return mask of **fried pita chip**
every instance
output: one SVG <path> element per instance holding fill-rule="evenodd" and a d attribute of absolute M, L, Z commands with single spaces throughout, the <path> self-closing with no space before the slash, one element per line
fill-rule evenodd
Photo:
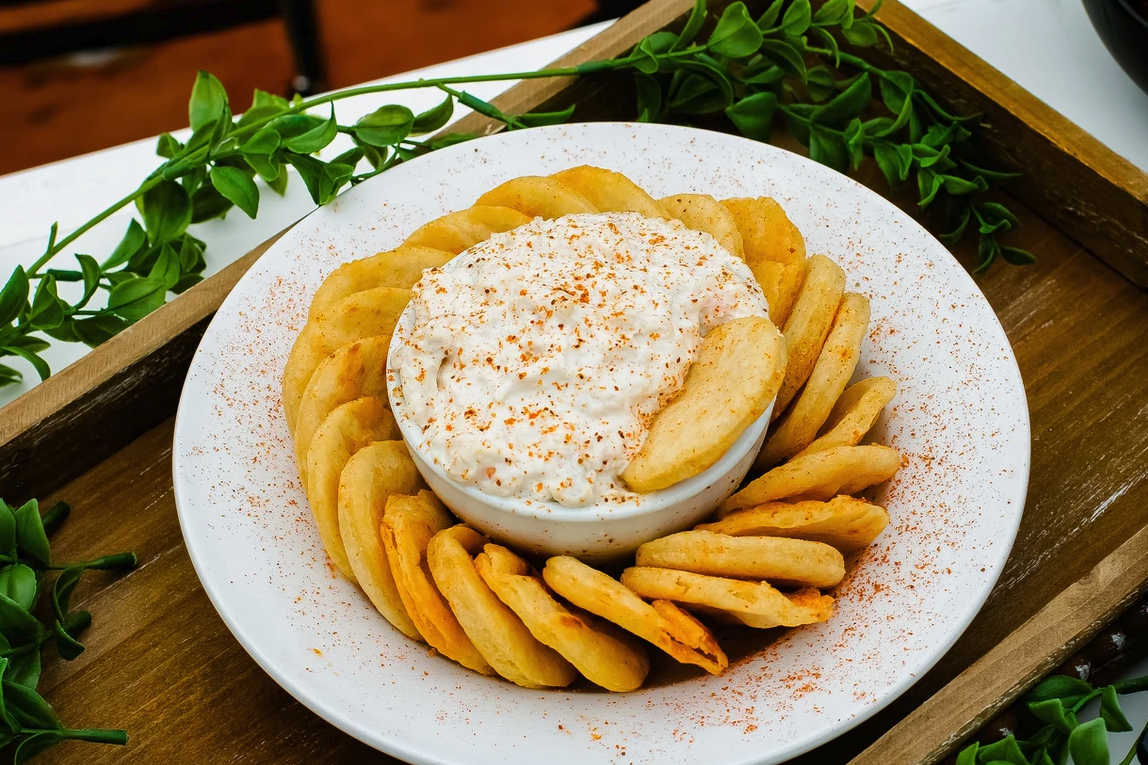
<path fill-rule="evenodd" d="M 348 460 L 361 449 L 374 442 L 402 438 L 393 417 L 380 399 L 368 396 L 345 403 L 332 410 L 316 431 L 307 454 L 307 496 L 325 549 L 340 572 L 352 581 L 356 581 L 339 531 L 338 502 L 340 476 Z"/>
<path fill-rule="evenodd" d="M 343 264 L 328 275 L 315 294 L 309 310 L 309 320 L 314 320 L 331 311 L 335 303 L 353 294 L 380 287 L 410 289 L 421 277 L 424 270 L 442 266 L 455 256 L 450 252 L 429 247 L 404 245 L 399 248 Z"/>
<path fill-rule="evenodd" d="M 773 420 L 779 418 L 809 377 L 827 338 L 844 291 L 845 275 L 841 267 L 823 255 L 813 255 L 806 262 L 806 276 L 784 328 L 787 351 L 786 375 L 778 395 L 773 414 Z"/>
<path fill-rule="evenodd" d="M 440 532 L 432 538 L 427 551 L 429 567 L 435 581 L 467 635 L 490 665 L 503 677 L 518 685 L 529 688 L 564 687 L 577 678 L 577 671 L 560 654 L 535 639 L 519 617 L 501 601 L 479 575 L 472 556 L 480 551 L 487 540 L 469 527 L 458 525 Z"/>
<path fill-rule="evenodd" d="M 788 218 L 779 203 L 769 197 L 725 199 L 721 202 L 732 214 L 743 240 L 746 261 L 765 291 L 765 283 L 777 283 L 776 299 L 770 302 L 770 317 L 778 326 L 784 326 L 804 277 L 805 244 L 800 232 Z M 767 263 L 781 264 L 780 268 L 763 266 Z"/>
<path fill-rule="evenodd" d="M 655 416 L 641 449 L 620 476 L 632 490 L 643 493 L 665 488 L 702 472 L 717 462 L 748 427 L 762 415 L 780 386 L 785 368 L 784 340 L 771 321 L 761 317 L 746 317 L 729 322 L 710 331 L 703 340 L 696 359 L 690 368 L 680 396 Z M 697 428 L 699 422 L 705 422 L 706 428 Z"/>
<path fill-rule="evenodd" d="M 558 556 L 547 560 L 542 577 L 553 590 L 576 606 L 611 622 L 660 648 L 677 661 L 698 666 L 715 675 L 721 673 L 728 665 L 728 659 L 711 633 L 701 624 L 666 600 L 648 604 L 621 583 L 570 556 Z"/>
<path fill-rule="evenodd" d="M 666 218 L 670 217 L 665 209 L 647 193 L 624 175 L 605 169 L 587 165 L 583 165 L 555 173 L 550 177 L 567 185 L 585 198 L 600 212 L 619 212 L 632 211 L 651 218 Z"/>
<path fill-rule="evenodd" d="M 491 205 L 507 207 L 518 211 L 529 217 L 556 218 L 575 213 L 594 213 L 598 211 L 592 203 L 572 188 L 553 178 L 537 176 L 525 176 L 510 180 L 484 194 L 476 201 L 476 205 Z"/>
<path fill-rule="evenodd" d="M 484 580 L 504 604 L 520 618 L 536 639 L 559 653 L 590 681 L 608 690 L 619 692 L 631 691 L 640 687 L 649 670 L 648 658 L 640 643 L 625 634 L 614 635 L 598 627 L 588 618 L 570 611 L 554 599 L 540 577 L 531 570 L 527 562 L 506 548 L 495 544 L 486 544 L 483 552 L 475 558 L 475 567 Z"/>
<path fill-rule="evenodd" d="M 889 517 L 885 509 L 863 499 L 840 495 L 826 502 L 811 500 L 793 503 L 773 502 L 733 512 L 716 522 L 698 525 L 696 529 L 737 536 L 758 536 L 787 537 L 826 543 L 845 553 L 865 547 L 872 543 L 888 525 Z"/>
<path fill-rule="evenodd" d="M 412 495 L 423 486 L 421 478 L 401 439 L 377 442 L 361 449 L 348 461 L 341 475 L 339 487 L 339 533 L 345 545 L 350 566 L 360 586 L 374 605 L 387 620 L 405 634 L 420 641 L 421 635 L 405 608 L 395 583 L 380 535 L 380 527 L 387 498 L 393 494 Z"/>
<path fill-rule="evenodd" d="M 690 229 L 709 233 L 729 252 L 740 259 L 745 260 L 743 242 L 732 214 L 712 196 L 696 194 L 678 194 L 662 198 L 659 202 L 671 217 L 678 219 Z"/>
<path fill-rule="evenodd" d="M 425 490 L 414 496 L 394 495 L 388 496 L 380 532 L 391 571 L 406 611 L 427 643 L 438 652 L 468 668 L 486 675 L 494 675 L 494 671 L 468 637 L 432 580 L 426 558 L 427 546 L 435 534 L 454 525 L 455 521 L 434 494 Z"/>
<path fill-rule="evenodd" d="M 897 450 L 881 445 L 835 447 L 816 452 L 776 467 L 752 482 L 724 502 L 718 509 L 718 519 L 733 511 L 784 499 L 814 499 L 827 500 L 839 494 L 852 494 L 892 478 L 900 467 L 901 457 Z"/>
<path fill-rule="evenodd" d="M 622 572 L 621 582 L 643 598 L 660 599 L 727 613 L 743 623 L 756 628 L 794 627 L 826 621 L 832 615 L 834 598 L 822 594 L 815 588 L 806 588 L 790 595 L 784 594 L 765 582 L 750 582 L 710 576 L 665 568 L 633 567 Z"/>
<path fill-rule="evenodd" d="M 372 396 L 387 404 L 385 366 L 390 340 L 390 336 L 368 337 L 340 348 L 317 367 L 301 399 L 294 434 L 294 440 L 297 462 L 305 486 L 308 478 L 306 456 L 314 434 L 320 423 L 339 405 L 364 396 Z"/>
<path fill-rule="evenodd" d="M 491 205 L 476 205 L 470 208 L 443 216 L 424 225 L 411 234 L 404 243 L 404 246 L 418 245 L 435 248 L 457 254 L 487 239 L 493 234 L 511 230 L 529 222 L 531 218 L 518 211 L 506 207 Z"/>
<path fill-rule="evenodd" d="M 860 346 L 867 333 L 869 317 L 869 302 L 864 296 L 846 292 L 839 306 L 828 336 L 810 375 L 797 399 L 771 431 L 755 462 L 756 469 L 765 469 L 800 452 L 815 440 L 820 429 L 825 423 L 853 374 L 860 356 Z"/>
<path fill-rule="evenodd" d="M 837 402 L 816 440 L 795 456 L 798 457 L 838 446 L 851 446 L 859 444 L 876 423 L 885 407 L 896 394 L 896 383 L 889 377 L 876 377 L 863 380 L 847 388 Z"/>
<path fill-rule="evenodd" d="M 285 368 L 283 380 L 283 403 L 289 430 L 294 433 L 300 400 L 316 367 L 340 347 L 367 337 L 389 336 L 410 299 L 410 290 L 382 287 L 355 293 L 333 303 L 327 311 L 306 325 L 294 343 Z"/>
<path fill-rule="evenodd" d="M 636 552 L 636 565 L 640 567 L 666 568 L 716 576 L 767 581 L 783 586 L 831 588 L 840 582 L 845 573 L 843 556 L 834 547 L 818 542 L 777 537 L 751 536 L 736 537 L 703 530 L 693 530 L 674 534 L 642 544 Z"/>

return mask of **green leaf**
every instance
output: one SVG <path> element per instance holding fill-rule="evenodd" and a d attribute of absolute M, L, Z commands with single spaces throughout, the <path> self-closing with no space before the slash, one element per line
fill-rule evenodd
<path fill-rule="evenodd" d="M 147 191 L 140 200 L 140 206 L 149 242 L 153 244 L 175 238 L 184 232 L 191 221 L 192 210 L 190 198 L 186 190 L 180 184 L 166 179 Z"/>
<path fill-rule="evenodd" d="M 707 16 L 706 5 L 706 0 L 696 0 L 685 26 L 672 47 L 675 49 L 686 46 L 694 40 L 704 24 Z"/>
<path fill-rule="evenodd" d="M 338 134 L 338 125 L 335 118 L 334 109 L 332 105 L 329 119 L 299 135 L 287 138 L 283 142 L 284 146 L 291 151 L 303 154 L 310 154 L 318 151 L 330 144 Z M 244 208 L 239 202 L 233 199 L 239 207 Z M 226 192 L 219 190 L 227 196 Z M 252 212 L 251 217 L 255 217 Z"/>
<path fill-rule="evenodd" d="M 411 133 L 417 135 L 433 132 L 439 130 L 448 123 L 453 113 L 454 101 L 452 96 L 448 95 L 443 102 L 436 106 L 415 116 L 412 124 Z"/>
<path fill-rule="evenodd" d="M 764 32 L 772 29 L 780 16 L 785 0 L 773 0 L 761 17 L 756 22 L 757 26 Z"/>
<path fill-rule="evenodd" d="M 948 244 L 953 244 L 959 241 L 962 237 L 973 217 L 972 210 L 972 206 L 966 203 L 961 209 L 961 211 L 957 216 L 956 222 L 953 229 L 947 232 L 938 235 L 939 240 Z"/>
<path fill-rule="evenodd" d="M 390 146 L 398 143 L 410 135 L 414 122 L 414 115 L 409 108 L 399 105 L 386 105 L 358 120 L 352 130 L 354 136 L 360 141 L 369 145 L 380 147 Z"/>
<path fill-rule="evenodd" d="M 280 146 L 281 140 L 279 133 L 272 127 L 263 127 L 255 133 L 245 142 L 238 147 L 239 151 L 244 154 L 270 155 Z"/>
<path fill-rule="evenodd" d="M 96 347 L 129 326 L 125 320 L 115 316 L 107 315 L 99 315 L 88 318 L 74 320 L 74 329 L 78 340 L 92 348 Z"/>
<path fill-rule="evenodd" d="M 977 754 L 980 747 L 979 743 L 975 742 L 961 750 L 957 757 L 955 765 L 976 765 L 977 761 Z"/>
<path fill-rule="evenodd" d="M 70 566 L 62 571 L 54 582 L 51 595 L 51 600 L 56 619 L 61 622 L 65 620 L 70 609 L 70 599 L 83 573 L 83 568 L 76 566 Z"/>
<path fill-rule="evenodd" d="M 224 113 L 228 101 L 226 91 L 218 79 L 206 71 L 200 70 L 197 74 L 189 103 L 189 124 L 193 131 L 210 124 L 216 123 Z"/>
<path fill-rule="evenodd" d="M 272 107 L 281 110 L 285 110 L 290 108 L 291 104 L 286 98 L 255 88 L 253 93 L 252 108 Z"/>
<path fill-rule="evenodd" d="M 798 37 L 805 33 L 811 22 L 812 11 L 809 0 L 793 0 L 783 16 L 781 28 L 783 34 L 794 37 Z"/>
<path fill-rule="evenodd" d="M 918 171 L 917 177 L 919 190 L 919 207 L 925 207 L 932 203 L 944 184 L 945 180 L 944 176 L 938 174 L 927 168 L 923 168 Z"/>
<path fill-rule="evenodd" d="M 166 289 L 164 283 L 154 279 L 137 277 L 117 284 L 109 295 L 107 308 L 110 312 L 131 322 L 138 321 L 164 304 L 166 295 Z"/>
<path fill-rule="evenodd" d="M 284 195 L 286 191 L 288 182 L 288 173 L 284 172 L 280 172 L 274 179 L 269 179 L 261 174 L 268 186 L 276 193 L 280 196 Z"/>
<path fill-rule="evenodd" d="M 1037 719 L 1054 727 L 1064 733 L 1070 733 L 1078 724 L 1074 715 L 1070 710 L 1066 709 L 1061 699 L 1055 698 L 1029 704 L 1029 709 Z"/>
<path fill-rule="evenodd" d="M 1020 226 L 1020 222 L 1008 208 L 998 203 L 989 202 L 977 204 L 976 210 L 982 221 L 979 232 L 987 234 L 996 233 L 1000 231 L 1007 231 Z"/>
<path fill-rule="evenodd" d="M 983 274 L 991 267 L 1000 252 L 1000 247 L 994 236 L 980 235 L 978 242 L 978 266 L 971 272 L 975 275 Z"/>
<path fill-rule="evenodd" d="M 637 101 L 637 110 L 639 122 L 655 122 L 662 116 L 662 88 L 656 78 L 636 71 L 634 79 Z"/>
<path fill-rule="evenodd" d="M 36 572 L 31 568 L 22 564 L 13 564 L 0 569 L 0 591 L 23 608 L 30 611 L 35 604 L 39 582 Z"/>
<path fill-rule="evenodd" d="M 845 131 L 845 138 L 853 170 L 857 169 L 860 165 L 864 158 L 864 146 L 865 136 L 863 124 L 859 118 L 854 118 L 847 127 Z"/>
<path fill-rule="evenodd" d="M 731 58 L 743 58 L 757 51 L 762 43 L 762 32 L 749 15 L 744 3 L 740 0 L 726 7 L 706 45 L 713 53 Z M 796 0 L 801 3 L 809 0 Z"/>
<path fill-rule="evenodd" d="M 978 178 L 979 183 L 954 176 L 946 175 L 942 175 L 943 181 L 943 187 L 946 192 L 953 195 L 964 195 L 987 191 L 987 185 L 982 178 Z"/>
<path fill-rule="evenodd" d="M 163 284 L 165 291 L 170 289 L 178 280 L 181 275 L 179 260 L 175 250 L 170 244 L 165 243 L 162 247 L 160 252 L 147 277 Z"/>
<path fill-rule="evenodd" d="M 103 265 L 104 269 L 110 269 L 127 262 L 146 244 L 146 233 L 137 220 L 133 219 L 129 224 L 124 236 Z"/>
<path fill-rule="evenodd" d="M 178 155 L 184 146 L 170 134 L 165 132 L 159 136 L 157 143 L 156 154 L 166 159 L 171 159 Z"/>
<path fill-rule="evenodd" d="M 981 747 L 978 753 L 977 760 L 982 763 L 1007 763 L 1011 765 L 1029 765 L 1014 736 L 1011 735 L 1001 740 Z"/>
<path fill-rule="evenodd" d="M 342 153 L 331 160 L 332 164 L 345 164 L 354 167 L 362 160 L 365 154 L 365 150 L 362 147 L 356 146 L 351 149 Z"/>
<path fill-rule="evenodd" d="M 204 277 L 199 274 L 188 274 L 183 277 L 172 287 L 171 291 L 178 295 L 184 292 L 202 281 Z"/>
<path fill-rule="evenodd" d="M 812 19 L 812 23 L 821 25 L 834 26 L 841 25 L 853 17 L 852 3 L 847 0 L 829 0 L 822 4 Z"/>
<path fill-rule="evenodd" d="M 237 206 L 252 219 L 256 217 L 259 201 L 259 191 L 253 180 L 244 173 L 236 168 L 223 166 L 215 166 L 210 173 L 210 178 L 212 185 L 219 193 Z"/>
<path fill-rule="evenodd" d="M 1108 731 L 1116 733 L 1127 732 L 1133 730 L 1122 709 L 1114 686 L 1110 685 L 1104 688 L 1101 695 L 1100 710 L 1100 716 L 1104 721 Z M 1012 263 L 1006 255 L 1006 261 Z"/>
<path fill-rule="evenodd" d="M 350 178 L 355 169 L 348 165 L 324 163 L 307 155 L 293 154 L 286 154 L 285 158 L 298 171 L 314 202 L 319 205 L 326 204 L 337 196 L 339 190 Z"/>
<path fill-rule="evenodd" d="M 901 71 L 888 71 L 879 77 L 879 90 L 883 103 L 895 114 L 900 114 L 905 107 L 905 102 L 915 90 L 915 82 L 909 73 Z"/>
<path fill-rule="evenodd" d="M 1036 262 L 1036 256 L 1025 250 L 1008 246 L 1001 246 L 1001 253 L 1005 260 L 1012 265 L 1019 266 L 1029 265 Z"/>
<path fill-rule="evenodd" d="M 40 622 L 25 609 L 6 595 L 0 592 L 0 633 L 13 645 L 21 645 L 38 642 L 44 635 L 44 629 Z"/>
<path fill-rule="evenodd" d="M 70 306 L 58 297 L 55 277 L 47 273 L 39 282 L 33 300 L 28 322 L 33 329 L 46 329 L 58 326 L 62 323 Z"/>
<path fill-rule="evenodd" d="M 778 103 L 778 97 L 773 92 L 761 92 L 746 97 L 726 108 L 725 113 L 744 136 L 759 141 L 768 141 L 770 137 L 772 122 Z"/>
<path fill-rule="evenodd" d="M 878 39 L 878 34 L 874 24 L 865 21 L 857 20 L 848 28 L 842 27 L 842 33 L 846 39 L 853 45 L 861 47 L 869 47 L 875 44 Z"/>
<path fill-rule="evenodd" d="M 42 381 L 48 379 L 51 375 L 50 367 L 37 353 L 24 348 L 10 345 L 5 348 L 0 350 L 5 350 L 12 354 L 20 357 L 32 365 L 35 370 Z"/>
<path fill-rule="evenodd" d="M 1068 746 L 1074 765 L 1109 765 L 1110 759 L 1105 723 L 1103 719 L 1098 718 L 1083 724 L 1076 728 L 1070 735 Z"/>
<path fill-rule="evenodd" d="M 769 66 L 747 77 L 743 77 L 742 82 L 747 85 L 756 85 L 767 86 L 774 85 L 783 81 L 786 76 L 786 70 L 772 63 Z"/>
<path fill-rule="evenodd" d="M 16 524 L 13 510 L 5 505 L 0 508 L 0 554 L 13 557 L 16 553 Z"/>
<path fill-rule="evenodd" d="M 548 112 L 535 112 L 518 115 L 517 120 L 526 127 L 535 127 L 565 123 L 574 114 L 575 106 L 571 105 L 566 109 L 560 111 Z"/>
<path fill-rule="evenodd" d="M 840 68 L 840 50 L 836 39 L 828 32 L 824 29 L 815 26 L 810 28 L 810 32 L 821 40 L 826 47 L 831 51 L 833 57 L 834 65 Z"/>
<path fill-rule="evenodd" d="M 60 743 L 64 738 L 59 734 L 51 732 L 41 732 L 23 739 L 18 746 L 14 754 L 14 765 L 22 765 L 43 752 Z"/>
<path fill-rule="evenodd" d="M 50 566 L 50 546 L 43 525 L 37 501 L 33 498 L 16 510 L 14 514 L 16 525 L 16 539 L 17 545 L 22 555 L 45 567 Z"/>
<path fill-rule="evenodd" d="M 7 326 L 17 319 L 26 308 L 30 289 L 30 284 L 23 266 L 17 265 L 4 287 L 0 292 L 0 327 Z"/>
<path fill-rule="evenodd" d="M 828 100 L 836 93 L 836 79 L 826 66 L 822 65 L 808 69 L 806 85 L 807 91 L 812 100 L 819 103 Z"/>
<path fill-rule="evenodd" d="M 60 657 L 67 661 L 71 661 L 75 659 L 84 652 L 85 647 L 68 633 L 60 621 L 55 621 L 53 629 L 55 636 L 55 646 Z"/>
<path fill-rule="evenodd" d="M 762 53 L 783 67 L 792 74 L 798 77 L 804 82 L 807 75 L 803 54 L 790 43 L 784 40 L 764 39 L 759 47 Z"/>
<path fill-rule="evenodd" d="M 0 364 L 0 386 L 20 383 L 23 379 L 23 375 L 17 370 L 5 364 Z"/>
<path fill-rule="evenodd" d="M 282 163 L 280 158 L 281 154 L 277 152 L 270 155 L 250 154 L 245 156 L 246 162 L 269 184 L 283 176 L 283 182 L 284 188 L 286 183 L 286 174 L 282 172 Z"/>
<path fill-rule="evenodd" d="M 98 262 L 90 255 L 77 253 L 75 256 L 80 266 L 82 279 L 84 286 L 84 293 L 76 308 L 81 308 L 86 305 L 95 294 L 99 287 L 101 272 Z"/>
<path fill-rule="evenodd" d="M 986 180 L 994 182 L 1001 182 L 1022 177 L 1023 173 L 1015 172 L 995 171 L 976 166 L 964 160 L 959 160 L 960 164 L 966 169 L 985 178 Z"/>
<path fill-rule="evenodd" d="M 211 219 L 224 217 L 233 205 L 231 201 L 222 196 L 214 186 L 209 184 L 201 187 L 192 195 L 192 224 L 200 223 Z"/>
<path fill-rule="evenodd" d="M 976 114 L 961 117 L 951 114 L 937 103 L 935 99 L 928 93 L 922 90 L 917 90 L 914 97 L 918 99 L 923 103 L 933 112 L 934 116 L 940 120 L 948 122 L 966 122 L 978 120 L 981 116 Z"/>
<path fill-rule="evenodd" d="M 723 89 L 720 81 L 697 72 L 688 72 L 672 79 L 667 105 L 670 110 L 686 114 L 706 114 L 723 110 L 732 103 L 732 88 L 728 92 Z"/>
<path fill-rule="evenodd" d="M 281 115 L 284 109 L 277 107 L 268 105 L 250 108 L 238 119 L 237 128 L 245 128 L 255 124 L 271 120 Z"/>
<path fill-rule="evenodd" d="M 25 686 L 4 679 L 1 683 L 5 706 L 21 725 L 26 728 L 53 729 L 59 729 L 63 727 L 60 719 L 50 705 L 34 690 Z"/>
<path fill-rule="evenodd" d="M 811 159 L 843 173 L 847 172 L 849 164 L 849 155 L 845 141 L 837 134 L 814 125 L 811 130 L 809 147 Z"/>
<path fill-rule="evenodd" d="M 7 669 L 3 676 L 8 681 L 33 689 L 37 687 L 42 668 L 41 651 L 38 649 L 14 654 L 10 657 Z M 7 709 L 0 709 L 0 714 L 7 715 Z M 12 718 L 10 722 L 16 722 Z"/>
<path fill-rule="evenodd" d="M 871 81 L 867 75 L 857 79 L 847 88 L 827 103 L 815 109 L 811 116 L 814 121 L 823 124 L 833 125 L 848 121 L 860 114 L 869 104 L 872 98 Z"/>
<path fill-rule="evenodd" d="M 305 114 L 289 114 L 276 119 L 267 126 L 276 131 L 284 141 L 288 139 L 297 137 L 321 127 L 326 122 L 318 117 Z"/>

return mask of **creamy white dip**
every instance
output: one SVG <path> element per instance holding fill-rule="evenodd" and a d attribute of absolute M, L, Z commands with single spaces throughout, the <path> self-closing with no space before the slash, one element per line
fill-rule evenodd
<path fill-rule="evenodd" d="M 641 447 L 653 416 L 678 393 L 704 333 L 734 318 L 767 314 L 767 302 L 749 269 L 708 234 L 690 230 L 677 220 L 650 219 L 634 213 L 575 214 L 554 220 L 540 219 L 471 247 L 441 269 L 429 269 L 412 290 L 413 329 L 392 351 L 404 416 L 422 433 L 419 451 L 457 481 L 494 495 L 579 507 L 601 503 L 639 502 L 641 496 L 628 491 L 618 476 Z"/>

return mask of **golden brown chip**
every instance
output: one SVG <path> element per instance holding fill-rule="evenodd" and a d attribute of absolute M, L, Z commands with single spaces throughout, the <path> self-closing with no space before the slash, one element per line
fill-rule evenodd
<path fill-rule="evenodd" d="M 356 581 L 339 531 L 338 504 L 340 475 L 351 456 L 373 442 L 402 438 L 393 417 L 382 401 L 373 397 L 363 397 L 338 406 L 325 418 L 312 439 L 307 454 L 307 495 L 324 547 L 337 568 L 351 581 Z"/>
<path fill-rule="evenodd" d="M 840 582 L 845 573 L 843 556 L 834 547 L 818 542 L 777 537 L 751 536 L 736 537 L 703 530 L 693 530 L 674 534 L 645 543 L 637 549 L 636 566 L 674 569 L 715 576 L 769 581 L 784 586 L 832 587 Z"/>
<path fill-rule="evenodd" d="M 353 294 L 380 287 L 410 289 L 421 277 L 424 270 L 442 266 L 453 257 L 452 253 L 444 250 L 421 246 L 404 246 L 344 264 L 327 277 L 316 292 L 309 310 L 309 319 L 314 320 L 328 312 L 336 302 Z"/>
<path fill-rule="evenodd" d="M 518 211 L 506 207 L 490 205 L 476 205 L 470 208 L 443 216 L 424 225 L 411 234 L 404 243 L 404 246 L 419 245 L 435 248 L 457 254 L 489 238 L 492 234 L 508 231 L 529 222 L 531 218 Z"/>
<path fill-rule="evenodd" d="M 768 320 L 761 317 L 746 317 L 729 322 L 710 331 L 703 340 L 696 359 L 690 368 L 679 397 L 655 416 L 641 449 L 620 476 L 633 491 L 646 492 L 662 489 L 703 472 L 723 456 L 747 427 L 759 418 L 776 394 L 784 374 L 785 362 L 784 342 L 779 330 Z"/>
<path fill-rule="evenodd" d="M 576 606 L 611 622 L 660 648 L 677 661 L 701 667 L 711 674 L 720 674 L 728 665 L 728 659 L 711 633 L 702 625 L 666 601 L 647 604 L 631 590 L 609 576 L 569 556 L 558 556 L 547 560 L 542 577 L 553 590 Z"/>
<path fill-rule="evenodd" d="M 760 505 L 773 501 L 790 498 L 827 500 L 839 494 L 852 494 L 890 479 L 900 467 L 900 453 L 895 449 L 880 445 L 835 447 L 810 454 L 776 467 L 752 482 L 729 498 L 718 508 L 718 518 L 738 509 Z"/>
<path fill-rule="evenodd" d="M 390 340 L 389 335 L 365 338 L 342 347 L 318 365 L 301 398 L 294 434 L 296 456 L 301 476 L 307 486 L 307 469 L 306 456 L 315 431 L 328 414 L 341 404 L 365 396 L 372 396 L 387 404 L 385 366 Z"/>
<path fill-rule="evenodd" d="M 399 630 L 415 639 L 421 639 L 421 635 L 406 610 L 395 583 L 380 536 L 380 526 L 388 497 L 394 494 L 412 495 L 422 487 L 422 479 L 401 440 L 379 441 L 361 449 L 348 461 L 341 475 L 339 489 L 339 533 L 345 545 L 350 565 L 359 584 L 380 613 Z"/>
<path fill-rule="evenodd" d="M 426 551 L 432 536 L 450 527 L 456 522 L 433 493 L 423 490 L 416 496 L 392 495 L 388 497 L 380 532 L 388 562 L 400 596 L 409 616 L 428 644 L 440 653 L 468 668 L 487 675 L 496 674 L 468 637 L 432 580 L 426 558 Z"/>
<path fill-rule="evenodd" d="M 304 392 L 316 367 L 340 347 L 367 337 L 389 336 L 410 298 L 410 290 L 382 287 L 355 293 L 333 303 L 329 309 L 305 326 L 294 344 L 286 365 L 283 380 L 283 402 L 289 430 L 294 433 L 299 405 Z"/>
<path fill-rule="evenodd" d="M 733 512 L 716 522 L 698 525 L 696 529 L 737 536 L 763 536 L 796 538 L 829 544 L 844 553 L 867 546 L 873 542 L 888 525 L 889 517 L 885 509 L 865 500 L 840 494 L 827 502 L 812 500 L 793 503 L 773 502 Z"/>
<path fill-rule="evenodd" d="M 864 379 L 846 389 L 834 407 L 816 440 L 795 456 L 799 457 L 833 447 L 857 445 L 874 425 L 885 407 L 896 394 L 896 383 L 888 376 Z"/>
<path fill-rule="evenodd" d="M 503 677 L 521 686 L 531 688 L 564 687 L 578 677 L 575 668 L 558 653 L 535 639 L 519 617 L 500 600 L 477 572 L 472 556 L 480 552 L 487 539 L 468 527 L 459 525 L 440 532 L 432 538 L 427 551 L 429 567 L 435 581 L 467 635 L 490 665 Z"/>
<path fill-rule="evenodd" d="M 583 165 L 555 173 L 550 177 L 567 185 L 585 198 L 600 212 L 620 212 L 631 211 L 653 218 L 669 218 L 667 211 L 647 193 L 624 175 L 610 170 L 587 165 Z"/>
<path fill-rule="evenodd" d="M 860 354 L 860 346 L 867 333 L 869 317 L 869 303 L 866 297 L 853 293 L 846 293 L 839 306 L 827 339 L 804 387 L 794 403 L 772 429 L 755 462 L 755 468 L 765 469 L 798 453 L 814 441 L 819 430 L 825 423 L 855 370 Z"/>
<path fill-rule="evenodd" d="M 742 238 L 732 214 L 712 196 L 697 194 L 678 194 L 662 198 L 659 202 L 670 216 L 679 220 L 689 229 L 710 233 L 729 252 L 740 259 L 745 260 Z"/>
<path fill-rule="evenodd" d="M 525 176 L 510 180 L 484 194 L 476 201 L 476 205 L 493 205 L 507 207 L 518 211 L 531 218 L 540 217 L 549 219 L 577 213 L 594 213 L 598 211 L 589 200 L 567 185 L 552 178 L 537 176 Z"/>
<path fill-rule="evenodd" d="M 746 261 L 765 291 L 767 284 L 776 284 L 776 298 L 770 301 L 770 317 L 778 326 L 784 326 L 804 277 L 805 244 L 800 232 L 788 218 L 780 204 L 768 197 L 754 198 L 737 198 L 722 200 L 722 204 L 731 212 L 743 240 Z M 766 262 L 781 264 L 781 268 L 765 266 Z"/>
<path fill-rule="evenodd" d="M 778 395 L 772 419 L 778 419 L 809 377 L 828 335 L 844 291 L 845 274 L 837 264 L 823 255 L 813 255 L 806 262 L 806 276 L 784 328 L 787 351 L 786 375 Z"/>
<path fill-rule="evenodd" d="M 596 626 L 589 618 L 571 612 L 554 599 L 539 576 L 531 570 L 527 562 L 505 547 L 489 543 L 475 559 L 475 566 L 482 578 L 504 604 L 520 618 L 537 640 L 557 651 L 590 681 L 611 691 L 626 692 L 640 687 L 649 670 L 648 658 L 640 643 L 625 634 L 614 635 Z"/>
<path fill-rule="evenodd" d="M 726 612 L 748 625 L 758 628 L 793 627 L 825 621 L 832 615 L 834 598 L 822 594 L 815 588 L 806 588 L 790 595 L 784 594 L 765 582 L 749 582 L 663 568 L 633 567 L 622 572 L 621 582 L 644 598 L 659 599 Z"/>

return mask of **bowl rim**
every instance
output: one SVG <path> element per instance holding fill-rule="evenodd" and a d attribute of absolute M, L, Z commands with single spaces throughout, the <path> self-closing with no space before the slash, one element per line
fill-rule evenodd
<path fill-rule="evenodd" d="M 501 497 L 486 493 L 474 486 L 461 483 L 450 476 L 418 447 L 413 431 L 414 425 L 403 413 L 405 402 L 401 392 L 401 380 L 393 362 L 396 349 L 410 330 L 413 322 L 413 300 L 402 311 L 391 335 L 385 371 L 388 400 L 401 436 L 410 451 L 417 456 L 416 467 L 425 466 L 437 478 L 457 488 L 473 501 L 491 510 L 529 518 L 558 522 L 578 523 L 614 521 L 653 514 L 684 502 L 726 478 L 753 447 L 769 425 L 777 396 L 768 403 L 762 414 L 741 432 L 736 440 L 714 464 L 696 475 L 678 482 L 667 488 L 641 495 L 642 502 L 613 505 L 597 504 L 581 507 L 567 507 L 552 501 L 528 501 L 515 497 Z"/>

